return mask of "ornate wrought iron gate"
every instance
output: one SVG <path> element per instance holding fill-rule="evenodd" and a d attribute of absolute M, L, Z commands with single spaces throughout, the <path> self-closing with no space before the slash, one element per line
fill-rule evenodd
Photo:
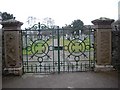
<path fill-rule="evenodd" d="M 93 70 L 95 64 L 94 41 L 94 30 L 93 32 L 91 28 L 84 30 L 86 31 L 81 33 L 81 31 L 80 29 L 78 34 L 77 32 L 72 29 L 59 28 L 59 27 L 52 29 L 47 28 L 47 27 L 42 24 L 39 23 L 37 26 L 37 24 L 35 25 L 31 28 L 24 30 L 22 30 L 23 51 L 23 61 L 24 69 L 23 67 L 24 72 L 37 73 L 50 73 L 59 72 L 57 73 L 64 72 L 84 71 Z"/>

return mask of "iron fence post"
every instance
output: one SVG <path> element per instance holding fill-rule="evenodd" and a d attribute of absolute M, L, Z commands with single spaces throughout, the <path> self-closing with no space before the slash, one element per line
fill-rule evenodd
<path fill-rule="evenodd" d="M 58 39 L 57 37 L 58 41 L 57 39 L 58 43 L 58 73 L 60 73 L 60 50 L 59 45 L 60 47 L 60 43 L 59 40 L 60 42 L 59 35 L 59 26 L 57 26 L 57 33 Z"/>

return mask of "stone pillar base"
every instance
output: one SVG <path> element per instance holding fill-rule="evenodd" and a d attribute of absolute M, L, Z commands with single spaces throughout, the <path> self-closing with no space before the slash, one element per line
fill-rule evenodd
<path fill-rule="evenodd" d="M 115 70 L 112 65 L 95 65 L 94 71 L 97 72 L 102 72 L 100 71 L 104 72 L 113 71 Z"/>
<path fill-rule="evenodd" d="M 4 71 L 8 74 L 12 74 L 21 76 L 23 73 L 23 72 L 22 68 L 24 67 L 21 67 L 17 68 L 4 68 Z"/>

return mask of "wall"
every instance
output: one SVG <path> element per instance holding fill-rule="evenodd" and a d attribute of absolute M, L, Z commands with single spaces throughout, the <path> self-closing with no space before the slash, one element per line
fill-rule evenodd
<path fill-rule="evenodd" d="M 2 30 L 0 28 L 0 90 L 2 87 L 2 67 L 1 69 L 2 65 Z"/>

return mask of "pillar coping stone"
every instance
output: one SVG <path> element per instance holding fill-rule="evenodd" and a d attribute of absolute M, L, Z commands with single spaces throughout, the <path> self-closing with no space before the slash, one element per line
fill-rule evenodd
<path fill-rule="evenodd" d="M 10 20 L 6 20 L 1 22 L 0 23 L 2 26 L 2 28 L 7 27 L 20 27 L 24 24 L 23 23 L 14 19 L 8 19 Z"/>
<path fill-rule="evenodd" d="M 120 25 L 120 19 L 116 20 L 113 24 L 114 25 Z"/>
<path fill-rule="evenodd" d="M 115 20 L 114 19 L 110 19 L 105 17 L 101 17 L 101 18 L 93 20 L 94 21 L 90 21 L 95 25 L 99 25 L 97 26 L 102 25 L 111 25 Z"/>
<path fill-rule="evenodd" d="M 113 27 L 112 31 L 120 31 L 120 19 L 116 20 L 116 21 L 112 23 L 112 29 Z"/>

